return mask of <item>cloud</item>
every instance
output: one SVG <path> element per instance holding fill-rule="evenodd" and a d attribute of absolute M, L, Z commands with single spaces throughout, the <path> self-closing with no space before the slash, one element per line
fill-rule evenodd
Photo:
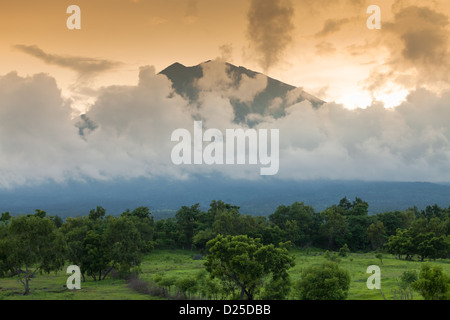
<path fill-rule="evenodd" d="M 316 110 L 312 109 L 309 103 L 305 102 L 291 106 L 287 111 L 287 116 L 270 123 L 270 128 L 280 128 L 280 169 L 279 178 L 288 179 L 356 179 L 378 181 L 449 181 L 450 177 L 448 166 L 450 159 L 450 130 L 445 121 L 450 114 L 446 101 L 450 96 L 449 92 L 440 97 L 423 89 L 412 93 L 404 104 L 392 110 L 385 109 L 381 104 L 375 104 L 366 109 L 348 110 L 337 104 L 329 103 Z M 263 127 L 268 126 L 267 122 L 259 125 Z"/>
<path fill-rule="evenodd" d="M 257 95 L 266 89 L 268 82 L 267 76 L 260 74 L 256 74 L 255 77 L 250 77 L 245 74 L 241 74 L 239 79 L 230 71 L 227 64 L 220 60 L 216 60 L 200 65 L 202 66 L 203 76 L 196 83 L 197 88 L 203 93 L 207 92 L 211 92 L 215 95 L 222 96 L 228 99 L 234 99 L 244 103 L 251 103 Z"/>
<path fill-rule="evenodd" d="M 231 62 L 232 61 L 233 51 L 233 47 L 231 43 L 226 43 L 228 44 L 221 45 L 219 48 L 220 53 L 220 57 L 218 57 L 219 60 L 227 62 Z"/>
<path fill-rule="evenodd" d="M 336 49 L 333 44 L 327 41 L 322 41 L 316 45 L 316 54 L 321 55 L 329 55 L 334 53 L 335 51 L 336 53 Z"/>
<path fill-rule="evenodd" d="M 119 62 L 102 59 L 74 56 L 53 54 L 47 53 L 36 45 L 15 45 L 14 48 L 20 51 L 36 58 L 46 63 L 47 64 L 54 65 L 72 70 L 76 72 L 80 78 L 88 78 L 113 69 L 121 65 L 121 63 Z"/>
<path fill-rule="evenodd" d="M 196 0 L 188 0 L 187 2 L 185 14 L 184 19 L 186 23 L 191 24 L 197 22 L 198 18 L 198 1 Z"/>
<path fill-rule="evenodd" d="M 0 187 L 11 187 L 43 182 L 50 180 L 63 182 L 67 179 L 79 179 L 82 169 L 82 159 L 89 156 L 87 145 L 80 137 L 77 129 L 72 123 L 70 105 L 63 99 L 54 79 L 44 74 L 38 74 L 31 77 L 20 77 L 14 72 L 0 77 Z"/>
<path fill-rule="evenodd" d="M 266 71 L 277 64 L 280 60 L 285 50 L 292 41 L 292 34 L 294 27 L 293 21 L 294 13 L 294 9 L 292 3 L 287 0 L 252 0 L 250 6 L 247 16 L 248 17 L 247 36 L 251 47 L 255 52 L 259 60 L 261 67 Z"/>
<path fill-rule="evenodd" d="M 208 177 L 214 171 L 235 179 L 260 179 L 260 166 L 206 166 L 176 166 L 171 161 L 170 155 L 175 143 L 170 138 L 173 131 L 182 127 L 192 132 L 194 119 L 204 120 L 204 128 L 228 129 L 247 128 L 234 122 L 234 111 L 230 101 L 234 99 L 248 100 L 264 85 L 263 78 L 242 78 L 236 85 L 223 63 L 215 62 L 204 67 L 204 78 L 197 83 L 203 90 L 197 102 L 193 104 L 175 93 L 167 77 L 155 74 L 155 67 L 147 66 L 140 68 L 138 84 L 129 86 L 109 86 L 101 89 L 97 99 L 88 112 L 75 119 L 71 118 L 71 101 L 63 99 L 54 78 L 41 74 L 24 78 L 12 73 L 0 77 L 0 187 L 8 187 L 52 181 L 61 182 L 73 179 L 93 179 L 102 180 L 162 177 L 169 179 L 186 179 L 192 176 Z M 280 170 L 274 179 L 353 179 L 383 181 L 450 181 L 450 127 L 448 127 L 450 90 L 439 95 L 424 89 L 417 89 L 410 94 L 405 102 L 393 109 L 387 110 L 378 102 L 365 109 L 348 110 L 336 103 L 328 103 L 314 109 L 309 102 L 296 103 L 286 108 L 286 116 L 275 119 L 271 116 L 250 114 L 248 119 L 256 122 L 255 129 L 280 129 Z M 302 88 L 290 91 L 290 101 L 303 94 Z M 273 100 L 273 107 L 277 108 L 277 102 Z"/>
<path fill-rule="evenodd" d="M 316 33 L 315 37 L 317 38 L 321 38 L 329 35 L 336 32 L 340 31 L 342 27 L 343 26 L 351 21 L 351 20 L 347 18 L 343 18 L 341 19 L 327 19 L 324 24 L 324 26 L 320 32 Z"/>
<path fill-rule="evenodd" d="M 379 88 L 390 81 L 403 86 L 408 89 L 425 86 L 437 91 L 449 88 L 450 61 L 449 30 L 450 21 L 448 16 L 430 7 L 412 5 L 408 6 L 401 6 L 397 1 L 393 20 L 383 23 L 384 37 L 382 43 L 389 53 L 388 58 L 384 64 L 377 67 L 366 81 L 371 88 Z"/>

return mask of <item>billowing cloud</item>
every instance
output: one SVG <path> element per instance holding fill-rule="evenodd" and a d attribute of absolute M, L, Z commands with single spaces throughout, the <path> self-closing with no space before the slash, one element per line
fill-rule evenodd
<path fill-rule="evenodd" d="M 70 105 L 63 100 L 60 91 L 57 87 L 55 79 L 43 74 L 23 78 L 14 73 L 10 73 L 0 77 L 0 187 L 7 187 L 42 182 L 50 180 L 62 182 L 68 179 L 79 179 L 82 170 L 82 157 L 89 157 L 86 143 L 79 137 L 77 128 L 72 123 Z"/>
<path fill-rule="evenodd" d="M 449 89 L 450 77 L 450 42 L 449 31 L 450 21 L 447 15 L 430 6 L 404 5 L 410 2 L 396 1 L 393 21 L 383 22 L 383 45 L 388 51 L 389 56 L 383 64 L 376 67 L 366 81 L 368 89 L 373 91 L 383 87 L 400 85 L 407 89 L 412 90 L 417 87 L 425 86 L 437 92 Z"/>
<path fill-rule="evenodd" d="M 204 78 L 197 83 L 203 90 L 195 105 L 175 93 L 167 76 L 155 74 L 154 67 L 141 67 L 138 84 L 129 86 L 109 86 L 102 89 L 97 100 L 85 115 L 72 120 L 70 102 L 63 99 L 54 78 L 40 74 L 30 77 L 21 77 L 14 73 L 0 76 L 0 187 L 9 187 L 51 180 L 61 182 L 71 179 L 97 179 L 101 180 L 162 177 L 169 179 L 186 179 L 193 175 L 206 177 L 215 171 L 236 179 L 260 179 L 260 166 L 207 165 L 175 166 L 171 160 L 171 152 L 176 143 L 171 141 L 171 132 L 182 127 L 193 133 L 193 119 L 203 120 L 205 130 L 214 128 L 222 131 L 239 128 L 247 129 L 244 125 L 235 123 L 231 99 L 248 99 L 265 84 L 258 78 L 242 78 L 238 86 L 233 86 L 224 64 L 217 61 L 204 69 Z M 417 89 L 409 95 L 407 101 L 393 109 L 385 109 L 379 102 L 365 109 L 348 110 L 336 103 L 327 103 L 316 109 L 307 101 L 294 104 L 286 109 L 286 116 L 276 119 L 268 115 L 248 115 L 258 119 L 255 129 L 278 129 L 280 133 L 280 170 L 274 179 L 350 179 L 400 181 L 450 181 L 450 127 L 448 127 L 450 91 L 439 95 L 424 89 Z M 290 92 L 288 100 L 304 94 L 302 88 Z"/>
<path fill-rule="evenodd" d="M 280 60 L 285 50 L 292 41 L 292 32 L 294 28 L 293 17 L 294 19 L 294 9 L 290 0 L 252 0 L 248 14 L 248 19 L 247 36 L 250 42 L 252 48 L 255 52 L 261 66 L 265 71 L 277 64 Z"/>

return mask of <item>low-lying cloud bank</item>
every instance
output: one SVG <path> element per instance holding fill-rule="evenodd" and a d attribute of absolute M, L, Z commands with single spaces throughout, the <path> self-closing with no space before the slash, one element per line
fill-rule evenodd
<path fill-rule="evenodd" d="M 64 100 L 55 80 L 44 73 L 25 78 L 14 73 L 0 76 L 0 187 L 4 188 L 50 181 L 81 180 L 85 178 L 107 180 L 120 178 L 163 177 L 174 179 L 187 179 L 192 175 L 207 177 L 217 172 L 236 179 L 260 179 L 260 165 L 207 165 L 175 166 L 171 160 L 171 151 L 176 143 L 170 141 L 173 130 L 184 128 L 192 132 L 194 119 L 202 119 L 205 129 L 214 128 L 223 131 L 242 127 L 233 122 L 234 112 L 230 102 L 230 98 L 246 101 L 259 90 L 264 82 L 261 78 L 246 78 L 233 90 L 209 87 L 194 105 L 175 93 L 167 77 L 156 74 L 154 67 L 141 67 L 138 86 L 110 86 L 102 89 L 96 102 L 84 116 L 72 119 L 71 101 Z M 450 181 L 450 106 L 450 92 L 437 95 L 424 89 L 417 89 L 408 96 L 407 101 L 392 109 L 386 109 L 379 103 L 365 109 L 349 110 L 335 103 L 328 103 L 315 110 L 309 102 L 294 104 L 286 109 L 286 116 L 278 119 L 267 116 L 255 115 L 258 119 L 257 129 L 280 129 L 280 169 L 275 179 L 352 179 L 384 181 L 426 181 L 435 182 Z M 219 72 L 214 68 L 204 68 L 204 79 L 213 79 L 217 83 L 227 83 L 226 72 Z M 200 87 L 209 82 L 199 82 Z"/>

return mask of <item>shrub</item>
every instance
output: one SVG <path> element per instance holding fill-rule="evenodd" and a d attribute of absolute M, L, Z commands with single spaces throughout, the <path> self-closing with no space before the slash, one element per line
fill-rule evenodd
<path fill-rule="evenodd" d="M 410 270 L 412 271 L 407 271 L 403 272 L 400 278 L 400 286 L 402 289 L 406 289 L 407 288 L 414 282 L 418 279 L 418 276 L 416 271 L 414 270 Z"/>
<path fill-rule="evenodd" d="M 450 298 L 449 295 L 450 280 L 442 270 L 442 267 L 438 266 L 432 267 L 427 264 L 421 266 L 422 267 L 417 281 L 413 282 L 411 286 L 415 290 L 419 291 L 421 293 L 425 300 L 445 300 Z"/>
<path fill-rule="evenodd" d="M 310 266 L 303 271 L 301 279 L 296 284 L 297 295 L 302 300 L 345 300 L 347 297 L 351 279 L 348 271 L 339 267 L 338 263 L 332 262 L 327 262 L 318 266 Z"/>
<path fill-rule="evenodd" d="M 350 253 L 350 251 L 347 244 L 345 244 L 340 248 L 338 256 L 339 255 L 341 257 L 347 257 L 348 253 Z"/>

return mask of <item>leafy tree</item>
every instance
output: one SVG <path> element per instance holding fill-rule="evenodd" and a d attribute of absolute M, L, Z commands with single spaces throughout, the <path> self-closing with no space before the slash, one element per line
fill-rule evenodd
<path fill-rule="evenodd" d="M 226 210 L 220 211 L 216 213 L 215 218 L 213 225 L 213 230 L 216 234 L 229 235 L 235 236 L 236 235 L 242 235 L 246 233 L 243 222 L 243 216 L 235 209 L 231 210 Z"/>
<path fill-rule="evenodd" d="M 318 266 L 310 266 L 303 271 L 301 279 L 296 284 L 296 288 L 298 296 L 301 300 L 345 300 L 347 297 L 351 279 L 348 271 L 339 267 L 338 263 L 331 262 L 327 262 Z"/>
<path fill-rule="evenodd" d="M 9 212 L 4 212 L 1 214 L 0 221 L 0 222 L 4 222 L 5 223 L 11 219 L 11 216 Z"/>
<path fill-rule="evenodd" d="M 65 257 L 71 264 L 79 266 L 81 271 L 83 283 L 85 281 L 86 265 L 86 259 L 85 252 L 84 241 L 87 235 L 88 231 L 93 229 L 93 224 L 91 220 L 86 217 L 78 217 L 76 218 L 67 218 L 65 223 L 61 227 L 59 231 L 65 239 L 65 243 L 67 244 L 65 252 Z"/>
<path fill-rule="evenodd" d="M 409 229 L 407 230 L 398 229 L 396 235 L 391 236 L 385 246 L 389 254 L 397 255 L 400 260 L 402 256 L 405 255 L 407 260 L 411 259 L 414 252 L 413 239 Z"/>
<path fill-rule="evenodd" d="M 348 230 L 346 234 L 346 241 L 351 249 L 354 251 L 359 250 L 366 250 L 369 244 L 369 241 L 367 237 L 367 230 L 370 224 L 372 219 L 366 215 L 359 213 L 355 214 L 346 217 L 346 222 L 348 226 Z"/>
<path fill-rule="evenodd" d="M 109 221 L 105 233 L 105 240 L 107 247 L 109 250 L 110 266 L 103 276 L 104 279 L 111 270 L 115 268 L 119 270 L 119 275 L 123 277 L 129 275 L 132 269 L 138 268 L 142 260 L 142 250 L 144 246 L 144 242 L 142 242 L 139 232 L 131 218 L 123 217 L 119 218 L 114 218 Z"/>
<path fill-rule="evenodd" d="M 442 267 L 438 266 L 432 267 L 428 264 L 424 264 L 421 268 L 419 275 L 418 280 L 412 283 L 412 288 L 420 292 L 424 299 L 429 300 L 445 300 L 449 299 L 450 285 L 450 280 L 448 276 L 443 272 Z"/>
<path fill-rule="evenodd" d="M 368 213 L 368 209 L 369 207 L 368 203 L 357 197 L 356 197 L 348 211 L 348 215 L 353 216 L 367 217 Z"/>
<path fill-rule="evenodd" d="M 443 257 L 447 253 L 449 248 L 447 244 L 444 236 L 436 237 L 433 231 L 425 234 L 420 233 L 414 236 L 413 240 L 414 252 L 420 256 L 421 261 L 424 261 L 425 258 L 430 258 L 435 259 L 439 257 Z"/>
<path fill-rule="evenodd" d="M 83 240 L 83 257 L 80 268 L 86 270 L 87 274 L 93 277 L 94 281 L 97 281 L 97 275 L 98 277 L 98 281 L 102 280 L 102 275 L 104 271 L 108 269 L 109 264 L 111 260 L 110 253 L 105 238 L 102 233 L 97 230 L 89 230 Z"/>
<path fill-rule="evenodd" d="M 345 197 L 341 199 L 338 205 L 338 207 L 342 208 L 346 211 L 348 212 L 349 211 L 352 209 L 352 203 L 346 198 L 348 197 Z"/>
<path fill-rule="evenodd" d="M 449 248 L 448 236 L 443 236 L 437 237 L 434 232 L 421 233 L 421 231 L 425 231 L 428 229 L 418 228 L 417 226 L 414 228 L 412 227 L 406 230 L 398 229 L 396 235 L 390 237 L 386 246 L 389 253 L 397 255 L 400 259 L 404 254 L 409 261 L 414 255 L 418 255 L 423 262 L 425 258 L 437 259 L 435 258 L 444 257 L 448 254 Z"/>
<path fill-rule="evenodd" d="M 179 229 L 180 235 L 180 244 L 183 248 L 187 247 L 187 248 L 191 249 L 195 230 L 197 225 L 198 220 L 201 212 L 199 208 L 200 204 L 196 204 L 190 207 L 184 206 L 179 210 L 177 211 L 176 215 L 176 219 L 177 225 Z"/>
<path fill-rule="evenodd" d="M 265 300 L 285 300 L 286 298 L 289 294 L 291 290 L 291 284 L 292 286 L 290 279 L 286 281 L 280 278 L 276 279 L 272 279 L 264 286 L 264 290 L 262 294 L 262 299 Z"/>
<path fill-rule="evenodd" d="M 321 215 L 324 221 L 319 230 L 320 234 L 326 239 L 328 249 L 335 249 L 340 247 L 346 242 L 345 239 L 347 235 L 348 231 L 348 224 L 346 220 L 344 208 L 334 205 L 321 213 Z"/>
<path fill-rule="evenodd" d="M 207 229 L 205 230 L 201 230 L 196 233 L 193 238 L 193 244 L 196 249 L 201 251 L 205 250 L 208 242 L 213 239 L 217 236 L 217 233 L 215 232 L 211 229 Z"/>
<path fill-rule="evenodd" d="M 407 225 L 406 218 L 405 219 L 406 214 L 404 212 L 396 211 L 394 212 L 388 212 L 377 214 L 376 217 L 377 221 L 378 221 L 383 224 L 384 228 L 384 231 L 387 237 L 392 236 L 390 235 L 395 235 L 397 231 L 397 229 L 405 229 L 409 227 L 409 225 Z"/>
<path fill-rule="evenodd" d="M 283 242 L 286 237 L 284 231 L 279 228 L 280 227 L 276 225 L 274 226 L 268 226 L 262 230 L 262 240 L 263 244 L 268 245 L 266 244 L 271 244 Z"/>
<path fill-rule="evenodd" d="M 428 220 L 430 220 L 434 218 L 436 218 L 439 220 L 440 220 L 444 217 L 445 213 L 445 210 L 442 209 L 436 204 L 432 206 L 428 206 L 425 208 L 426 209 L 421 211 L 419 216 L 424 218 Z"/>
<path fill-rule="evenodd" d="M 205 265 L 212 278 L 217 278 L 221 280 L 224 287 L 229 283 L 236 286 L 240 289 L 240 299 L 243 300 L 245 296 L 249 300 L 253 300 L 256 294 L 260 289 L 265 278 L 270 277 L 275 281 L 279 280 L 288 281 L 289 277 L 287 270 L 294 265 L 294 258 L 288 255 L 288 251 L 284 246 L 276 247 L 273 245 L 265 245 L 261 244 L 260 239 L 251 238 L 243 235 L 225 237 L 220 235 L 208 242 L 209 252 Z"/>
<path fill-rule="evenodd" d="M 57 229 L 58 229 L 62 226 L 64 222 L 62 218 L 58 216 L 50 216 L 49 218 L 53 221 Z"/>
<path fill-rule="evenodd" d="M 303 246 L 312 240 L 312 236 L 317 232 L 318 227 L 314 218 L 315 212 L 313 208 L 302 203 L 295 202 L 289 206 L 282 205 L 278 207 L 274 213 L 269 216 L 269 221 L 283 230 L 286 236 L 286 241 L 290 241 L 297 246 Z"/>
<path fill-rule="evenodd" d="M 199 229 L 202 230 L 209 228 L 212 228 L 212 226 L 216 218 L 216 215 L 224 211 L 234 211 L 239 212 L 240 207 L 226 203 L 220 200 L 216 201 L 217 200 L 213 200 L 210 204 L 210 207 L 207 212 L 203 212 L 200 214 L 199 221 Z"/>
<path fill-rule="evenodd" d="M 375 222 L 377 223 L 371 223 L 367 229 L 367 238 L 369 241 L 371 245 L 372 250 L 377 250 L 377 249 L 382 247 L 386 241 L 386 237 L 385 228 L 383 222 L 379 221 Z"/>
<path fill-rule="evenodd" d="M 106 211 L 103 207 L 99 206 L 96 207 L 98 208 L 90 210 L 89 215 L 88 214 L 89 219 L 93 221 L 97 221 L 101 220 L 105 217 L 106 213 Z"/>
<path fill-rule="evenodd" d="M 155 226 L 154 219 L 148 207 L 139 207 L 131 211 L 127 210 L 121 214 L 121 217 L 127 218 L 132 221 L 139 233 L 140 237 L 143 242 L 143 246 L 142 248 L 143 252 L 147 253 L 154 249 L 155 245 L 154 236 L 155 238 Z"/>
<path fill-rule="evenodd" d="M 168 249 L 176 247 L 176 242 L 175 240 L 179 238 L 178 228 L 176 222 L 174 218 L 168 218 L 164 220 L 157 220 L 155 223 L 155 239 L 156 245 L 162 248 L 168 248 Z"/>
<path fill-rule="evenodd" d="M 3 228 L 7 228 L 3 231 L 3 236 L 0 240 L 0 255 L 4 260 L 0 263 L 1 273 L 7 272 L 13 270 L 23 285 L 25 290 L 24 294 L 29 294 L 30 290 L 29 282 L 35 277 L 38 272 L 42 272 L 49 273 L 60 269 L 64 266 L 63 253 L 64 247 L 62 238 L 58 234 L 54 223 L 50 219 L 43 217 L 31 215 L 32 216 L 20 216 L 12 218 L 9 224 Z"/>
<path fill-rule="evenodd" d="M 46 212 L 42 210 L 38 209 L 36 209 L 35 212 L 34 216 L 41 218 L 45 218 L 46 216 Z"/>

